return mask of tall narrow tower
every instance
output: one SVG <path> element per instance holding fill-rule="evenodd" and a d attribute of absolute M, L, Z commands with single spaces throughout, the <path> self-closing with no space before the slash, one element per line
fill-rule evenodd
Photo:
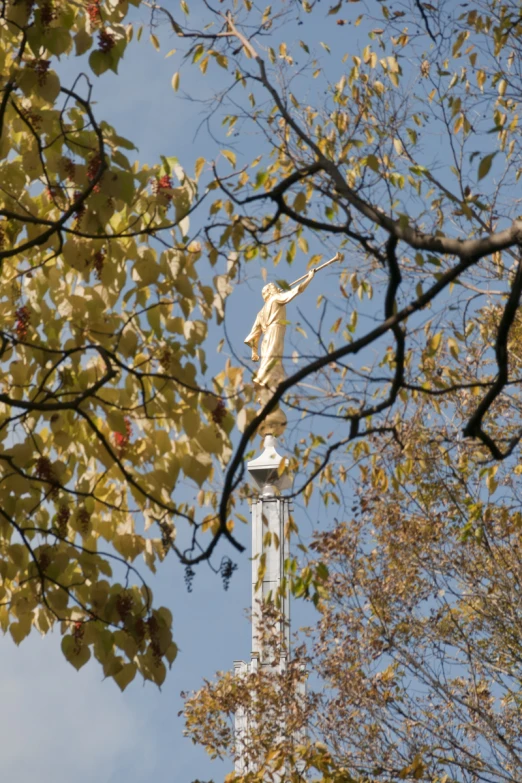
<path fill-rule="evenodd" d="M 279 671 L 285 668 L 290 649 L 290 610 L 288 593 L 282 598 L 279 631 L 282 652 L 278 660 L 274 660 L 270 653 L 262 649 L 259 638 L 260 605 L 271 596 L 275 597 L 280 588 L 284 573 L 284 564 L 289 555 L 287 526 L 290 508 L 290 499 L 282 497 L 280 493 L 292 485 L 292 479 L 284 472 L 279 476 L 279 469 L 283 458 L 276 450 L 276 440 L 271 434 L 264 437 L 264 451 L 260 456 L 248 463 L 248 471 L 260 494 L 252 500 L 251 508 L 252 520 L 252 649 L 250 662 L 234 661 L 234 668 L 237 676 L 245 676 L 261 667 Z M 248 730 L 245 715 L 239 710 L 235 718 L 236 748 L 236 774 L 244 774 L 249 771 L 241 752 L 242 743 Z M 262 564 L 264 568 L 263 578 L 259 581 L 259 569 Z"/>

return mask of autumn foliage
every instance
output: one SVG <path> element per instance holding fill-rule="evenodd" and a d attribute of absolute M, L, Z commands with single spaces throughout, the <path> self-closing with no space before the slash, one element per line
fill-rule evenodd
<path fill-rule="evenodd" d="M 154 605 L 151 591 L 134 563 L 140 557 L 151 571 L 174 548 L 176 524 L 193 525 L 195 510 L 173 494 L 180 474 L 201 487 L 228 452 L 229 420 L 214 387 L 206 393 L 204 344 L 209 319 L 223 319 L 223 304 L 228 291 L 226 274 L 200 284 L 201 245 L 189 239 L 189 211 L 199 200 L 197 177 L 190 178 L 172 156 L 151 167 L 130 161 L 135 146 L 95 113 L 93 77 L 116 69 L 133 35 L 133 23 L 127 23 L 128 3 L 22 2 L 3 3 L 0 18 L 0 262 L 1 266 L 0 399 L 0 626 L 19 644 L 34 627 L 42 633 L 59 624 L 64 655 L 78 669 L 93 655 L 123 689 L 138 673 L 160 685 L 176 655 L 169 610 Z M 56 74 L 57 58 L 80 56 L 81 65 L 71 64 L 67 83 Z"/>

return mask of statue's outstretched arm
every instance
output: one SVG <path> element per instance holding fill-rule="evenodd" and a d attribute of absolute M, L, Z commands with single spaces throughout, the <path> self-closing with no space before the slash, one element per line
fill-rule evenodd
<path fill-rule="evenodd" d="M 312 269 L 307 275 L 305 279 L 293 288 L 288 291 L 278 293 L 274 297 L 275 301 L 281 304 L 287 304 L 306 289 L 315 274 L 315 269 Z"/>

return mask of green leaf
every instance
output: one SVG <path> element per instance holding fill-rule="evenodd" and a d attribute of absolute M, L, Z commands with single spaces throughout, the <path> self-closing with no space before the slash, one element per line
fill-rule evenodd
<path fill-rule="evenodd" d="M 478 171 L 478 180 L 483 179 L 489 172 L 491 168 L 493 160 L 498 153 L 494 152 L 483 157 L 479 164 Z"/>
<path fill-rule="evenodd" d="M 300 191 L 297 195 L 294 201 L 293 207 L 296 212 L 300 212 L 304 211 L 307 202 L 306 195 L 304 191 Z"/>
<path fill-rule="evenodd" d="M 80 29 L 74 38 L 75 50 L 76 56 L 80 56 L 90 49 L 93 43 L 93 39 L 91 35 L 89 35 L 85 29 Z"/>
<path fill-rule="evenodd" d="M 106 54 L 98 50 L 94 50 L 89 57 L 89 64 L 92 70 L 95 75 L 99 76 L 106 71 L 110 69 L 111 63 L 109 59 Z"/>
<path fill-rule="evenodd" d="M 44 82 L 39 88 L 39 96 L 49 103 L 53 103 L 57 98 L 60 92 L 60 79 L 54 71 L 48 73 Z"/>
<path fill-rule="evenodd" d="M 367 156 L 366 161 L 366 165 L 372 170 L 376 172 L 379 172 L 379 162 L 376 156 L 372 154 L 371 154 Z"/>
<path fill-rule="evenodd" d="M 21 616 L 18 622 L 11 623 L 9 627 L 9 631 L 15 643 L 18 645 L 30 634 L 32 614 L 28 613 Z"/>
<path fill-rule="evenodd" d="M 63 654 L 69 663 L 70 663 L 78 670 L 88 662 L 91 656 L 90 650 L 88 646 L 80 642 L 71 635 L 65 635 L 62 640 L 61 646 Z"/>
<path fill-rule="evenodd" d="M 136 674 L 137 670 L 137 665 L 133 662 L 124 665 L 118 672 L 113 675 L 113 678 L 123 692 L 127 686 L 134 678 Z"/>

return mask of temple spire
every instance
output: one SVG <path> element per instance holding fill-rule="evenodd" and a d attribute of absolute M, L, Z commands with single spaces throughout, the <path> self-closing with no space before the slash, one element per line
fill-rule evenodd
<path fill-rule="evenodd" d="M 276 437 L 267 434 L 264 439 L 264 449 L 261 455 L 248 463 L 247 468 L 258 493 L 251 501 L 252 527 L 252 649 L 250 662 L 234 661 L 235 675 L 246 676 L 262 667 L 281 671 L 286 665 L 290 652 L 290 609 L 288 592 L 281 596 L 279 623 L 279 646 L 281 651 L 277 660 L 261 646 L 259 629 L 261 604 L 279 594 L 284 576 L 284 565 L 289 556 L 288 526 L 290 507 L 290 499 L 281 496 L 281 492 L 292 487 L 292 479 L 284 470 L 280 475 L 280 468 L 283 458 L 276 450 Z M 235 721 L 236 745 L 236 774 L 244 774 L 249 771 L 240 750 L 248 729 L 244 714 L 238 710 Z"/>

